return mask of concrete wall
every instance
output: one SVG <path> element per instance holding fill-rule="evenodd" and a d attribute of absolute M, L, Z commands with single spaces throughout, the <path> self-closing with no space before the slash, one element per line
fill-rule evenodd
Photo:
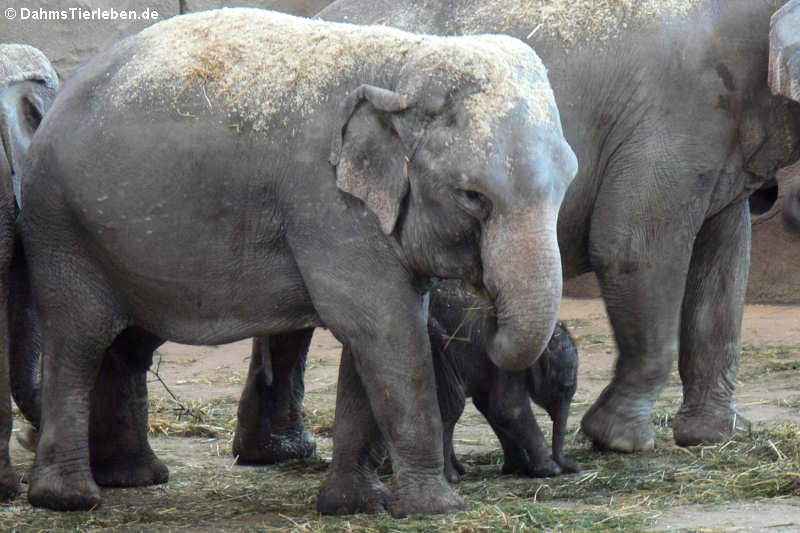
<path fill-rule="evenodd" d="M 303 16 L 311 16 L 329 4 L 330 0 L 115 0 L 38 0 L 34 2 L 23 0 L 9 0 L 0 6 L 0 42 L 30 44 L 42 50 L 52 62 L 62 79 L 68 78 L 79 65 L 119 40 L 141 30 L 149 25 L 181 13 L 236 6 L 257 7 L 282 11 Z M 121 20 L 121 12 L 135 11 L 139 20 Z M 102 20 L 92 12 L 100 8 L 110 19 Z M 116 20 L 111 20 L 113 9 L 118 15 Z M 154 19 L 153 12 L 159 14 Z"/>

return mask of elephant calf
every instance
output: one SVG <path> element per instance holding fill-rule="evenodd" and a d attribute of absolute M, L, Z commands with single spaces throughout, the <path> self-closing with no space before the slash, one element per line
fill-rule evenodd
<path fill-rule="evenodd" d="M 464 409 L 465 397 L 471 397 L 478 410 L 486 417 L 499 439 L 504 451 L 503 474 L 519 473 L 536 477 L 545 477 L 580 471 L 580 465 L 562 455 L 570 402 L 576 390 L 578 362 L 575 344 L 566 327 L 559 322 L 545 350 L 533 365 L 524 371 L 512 372 L 500 369 L 491 362 L 485 351 L 488 308 L 485 302 L 471 294 L 459 282 L 449 281 L 438 285 L 431 291 L 429 331 L 436 375 L 438 397 L 444 428 L 443 444 L 445 477 L 451 482 L 458 482 L 465 470 L 455 456 L 453 445 L 453 430 Z M 530 407 L 529 397 L 547 411 L 553 422 L 552 456 Z"/>

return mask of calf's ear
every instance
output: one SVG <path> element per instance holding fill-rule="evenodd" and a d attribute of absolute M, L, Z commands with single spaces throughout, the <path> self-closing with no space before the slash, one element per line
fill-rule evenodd
<path fill-rule="evenodd" d="M 369 85 L 362 85 L 353 91 L 341 102 L 332 141 L 330 163 L 336 167 L 337 188 L 358 198 L 377 216 L 382 230 L 387 236 L 394 231 L 404 199 L 409 189 L 407 151 L 391 117 L 407 109 L 410 105 L 407 97 L 389 90 Z"/>

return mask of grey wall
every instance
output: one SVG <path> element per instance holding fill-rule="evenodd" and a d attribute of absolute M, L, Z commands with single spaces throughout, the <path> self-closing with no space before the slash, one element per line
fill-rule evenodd
<path fill-rule="evenodd" d="M 272 9 L 303 16 L 311 16 L 329 4 L 331 0 L 109 0 L 40 0 L 33 2 L 22 0 L 10 0 L 0 5 L 0 42 L 29 44 L 41 49 L 54 65 L 62 79 L 68 78 L 79 65 L 124 37 L 137 32 L 149 25 L 184 12 L 190 12 L 223 7 L 245 6 Z M 112 8 L 120 12 L 130 10 L 142 13 L 145 9 L 158 13 L 158 20 L 76 20 L 69 11 L 65 20 L 34 20 L 33 16 L 41 11 L 62 13 L 72 6 L 86 12 L 99 8 L 107 9 Z M 10 20 L 8 9 L 13 9 L 16 16 Z M 22 21 L 24 10 L 28 10 L 29 18 Z"/>

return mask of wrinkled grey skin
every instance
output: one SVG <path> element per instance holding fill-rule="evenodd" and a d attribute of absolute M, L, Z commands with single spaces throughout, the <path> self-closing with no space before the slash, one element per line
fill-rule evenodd
<path fill-rule="evenodd" d="M 19 189 L 23 161 L 32 137 L 45 113 L 51 104 L 58 88 L 57 74 L 46 58 L 39 50 L 26 45 L 0 44 L 0 223 L 0 499 L 4 500 L 14 496 L 18 488 L 17 477 L 10 464 L 9 445 L 12 423 L 10 396 L 8 322 L 9 271 L 14 250 L 14 223 L 16 216 L 15 190 Z"/>
<path fill-rule="evenodd" d="M 598 447 L 629 452 L 653 447 L 655 437 L 649 414 L 677 358 L 683 385 L 683 402 L 674 422 L 674 438 L 679 445 L 725 440 L 744 419 L 736 414 L 732 399 L 740 355 L 742 314 L 749 262 L 750 224 L 746 197 L 780 169 L 798 158 L 800 106 L 783 96 L 773 96 L 767 83 L 770 18 L 782 2 L 755 0 L 702 0 L 696 12 L 681 20 L 662 20 L 642 29 L 631 23 L 616 37 L 600 43 L 585 39 L 570 47 L 542 27 L 538 32 L 509 16 L 503 1 L 497 2 L 496 17 L 479 17 L 461 1 L 447 2 L 404 0 L 339 0 L 317 15 L 322 18 L 367 24 L 379 22 L 427 32 L 460 33 L 468 31 L 505 32 L 527 40 L 547 65 L 567 138 L 577 153 L 581 169 L 567 192 L 559 214 L 558 233 L 565 279 L 593 270 L 598 277 L 619 350 L 614 378 L 582 419 L 582 430 Z M 784 30 L 796 39 L 800 26 L 789 23 Z"/>
<path fill-rule="evenodd" d="M 453 430 L 464 409 L 466 397 L 470 397 L 477 408 L 487 419 L 501 443 L 504 453 L 503 474 L 515 473 L 536 477 L 547 477 L 580 471 L 579 465 L 562 454 L 570 403 L 577 387 L 578 357 L 577 349 L 566 327 L 559 322 L 545 350 L 529 369 L 519 372 L 509 372 L 494 366 L 485 353 L 486 322 L 492 312 L 485 301 L 475 296 L 455 280 L 436 283 L 430 293 L 429 319 L 428 328 L 437 380 L 437 392 L 444 429 L 443 443 L 445 476 L 451 483 L 459 481 L 465 469 L 457 459 L 453 447 Z M 552 447 L 548 446 L 530 407 L 530 398 L 547 411 L 553 423 Z"/>
<path fill-rule="evenodd" d="M 800 35 L 796 30 L 800 25 L 800 0 L 793 0 L 782 7 L 780 11 L 774 15 L 770 33 L 770 51 L 769 80 L 774 93 L 782 95 L 800 103 Z M 793 232 L 800 233 L 800 189 L 799 185 L 794 185 L 788 192 L 784 193 L 784 202 L 782 208 L 784 222 Z"/>
<path fill-rule="evenodd" d="M 460 277 L 492 294 L 500 317 L 518 309 L 533 310 L 524 333 L 511 319 L 492 323 L 490 337 L 499 341 L 493 356 L 515 369 L 545 345 L 554 324 L 561 279 L 554 230 L 556 209 L 577 165 L 558 128 L 552 131 L 521 126 L 515 110 L 492 129 L 503 163 L 473 174 L 468 191 L 459 186 L 459 165 L 472 157 L 468 147 L 446 143 L 454 135 L 467 134 L 473 126 L 460 118 L 460 100 L 475 90 L 472 75 L 465 70 L 461 87 L 440 83 L 437 70 L 422 72 L 409 61 L 359 73 L 345 72 L 329 87 L 328 104 L 318 104 L 304 117 L 290 113 L 267 124 L 278 143 L 267 143 L 245 123 L 237 132 L 211 110 L 200 90 L 181 92 L 179 101 L 159 94 L 158 87 L 121 107 L 91 96 L 109 84 L 107 74 L 137 55 L 139 43 L 134 36 L 83 67 L 64 87 L 31 146 L 23 193 L 26 200 L 20 223 L 35 301 L 43 326 L 42 430 L 28 495 L 32 504 L 57 509 L 90 508 L 101 501 L 90 470 L 91 390 L 108 363 L 102 356 L 111 344 L 127 367 L 145 369 L 154 345 L 164 339 L 201 344 L 228 342 L 239 338 L 297 332 L 323 324 L 354 351 L 340 372 L 353 387 L 344 387 L 336 412 L 353 402 L 370 406 L 370 420 L 360 426 L 356 440 L 378 433 L 386 438 L 395 473 L 388 509 L 396 516 L 448 511 L 465 505 L 443 478 L 441 431 L 423 302 L 429 276 Z M 335 459 L 320 494 L 319 509 L 326 513 L 376 511 L 386 507 L 388 494 L 373 471 L 362 469 L 362 456 L 347 456 L 354 447 L 335 435 Z M 142 205 L 159 206 L 175 223 L 146 224 L 153 238 L 137 239 Z M 510 281 L 496 277 L 493 234 L 504 239 L 503 267 L 526 264 Z M 552 211 L 552 216 L 531 229 L 510 215 L 507 226 L 497 226 L 506 214 Z M 140 448 L 117 453 L 118 469 L 139 470 Z M 376 193 L 387 186 L 396 219 L 362 189 Z M 544 295 L 532 290 L 521 299 L 504 288 L 508 284 L 544 287 Z M 406 152 L 411 134 L 424 125 L 427 133 L 412 155 Z M 285 121 L 311 126 L 296 138 L 286 137 Z M 355 197 L 336 189 L 337 179 L 355 185 Z M 417 78 L 425 82 L 411 95 L 403 92 Z M 237 222 L 243 213 L 255 224 L 250 231 Z M 254 176 L 263 181 L 254 195 L 248 184 Z M 350 173 L 358 161 L 370 171 Z M 327 161 L 333 144 L 336 167 Z M 543 267 L 532 274 L 528 266 L 538 262 Z M 512 255 L 511 250 L 525 250 L 523 258 Z M 533 176 L 546 187 L 533 187 Z"/>

